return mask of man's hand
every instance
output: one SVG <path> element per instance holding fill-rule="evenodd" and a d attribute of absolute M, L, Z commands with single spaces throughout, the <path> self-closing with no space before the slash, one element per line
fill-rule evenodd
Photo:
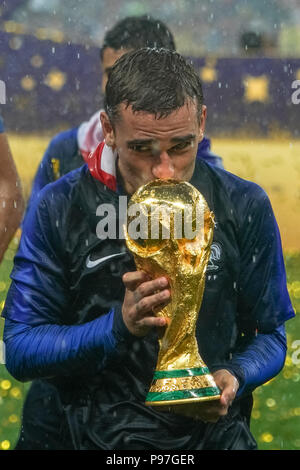
<path fill-rule="evenodd" d="M 136 336 L 145 336 L 152 327 L 165 327 L 168 321 L 164 318 L 155 316 L 154 311 L 158 311 L 159 307 L 163 308 L 170 301 L 170 291 L 168 288 L 168 278 L 162 277 L 152 280 L 149 275 L 142 271 L 136 271 L 124 274 L 122 279 L 126 288 L 124 300 L 122 308 L 123 320 L 129 331 Z"/>
<path fill-rule="evenodd" d="M 170 409 L 174 412 L 198 420 L 206 422 L 217 422 L 219 418 L 226 415 L 236 395 L 239 385 L 238 381 L 228 370 L 222 369 L 212 374 L 217 385 L 221 391 L 221 396 L 219 400 L 214 400 L 201 403 L 201 402 L 185 406 L 179 405 Z"/>

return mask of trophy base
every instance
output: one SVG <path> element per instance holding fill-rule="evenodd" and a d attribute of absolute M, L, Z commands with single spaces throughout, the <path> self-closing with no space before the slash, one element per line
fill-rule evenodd
<path fill-rule="evenodd" d="M 145 404 L 148 406 L 159 406 L 182 405 L 198 402 L 202 402 L 220 399 L 220 391 L 215 382 L 207 367 L 198 367 L 200 368 L 160 371 L 156 371 L 154 377 L 153 382 L 146 398 Z"/>

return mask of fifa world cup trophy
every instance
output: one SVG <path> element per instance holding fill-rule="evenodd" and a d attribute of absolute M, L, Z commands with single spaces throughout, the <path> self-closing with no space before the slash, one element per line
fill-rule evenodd
<path fill-rule="evenodd" d="M 150 274 L 153 279 L 160 276 L 168 277 L 171 294 L 171 301 L 155 314 L 167 318 L 167 325 L 159 342 L 159 354 L 152 384 L 146 398 L 146 406 L 177 406 L 221 398 L 220 393 L 208 368 L 200 356 L 196 336 L 196 324 L 202 301 L 205 284 L 205 273 L 210 254 L 210 248 L 213 236 L 214 216 L 200 192 L 189 183 L 170 179 L 171 180 L 155 180 L 139 188 L 129 201 L 125 234 L 127 247 L 133 253 L 137 269 L 142 270 Z"/>

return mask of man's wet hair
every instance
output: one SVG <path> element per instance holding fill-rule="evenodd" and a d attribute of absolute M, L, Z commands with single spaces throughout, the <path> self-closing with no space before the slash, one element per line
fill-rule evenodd
<path fill-rule="evenodd" d="M 171 32 L 163 22 L 148 15 L 142 15 L 144 16 L 127 17 L 121 20 L 111 29 L 106 33 L 100 53 L 101 59 L 102 60 L 105 48 L 111 48 L 115 50 L 134 50 L 146 47 L 166 48 L 172 50 L 176 49 L 174 38 Z"/>
<path fill-rule="evenodd" d="M 113 127 L 120 117 L 120 106 L 122 102 L 127 107 L 131 105 L 133 112 L 141 111 L 155 115 L 159 119 L 167 116 L 187 103 L 195 102 L 197 106 L 197 115 L 199 123 L 202 110 L 203 100 L 202 84 L 193 66 L 178 53 L 165 49 L 144 48 L 124 54 L 118 59 L 111 69 L 106 87 L 105 98 L 105 110 Z"/>

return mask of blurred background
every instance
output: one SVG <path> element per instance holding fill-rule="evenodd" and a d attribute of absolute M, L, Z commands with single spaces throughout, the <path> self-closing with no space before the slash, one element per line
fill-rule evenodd
<path fill-rule="evenodd" d="M 104 34 L 121 18 L 131 15 L 148 14 L 165 22 L 174 34 L 178 52 L 191 59 L 203 82 L 205 100 L 208 110 L 207 135 L 212 139 L 212 151 L 223 158 L 224 165 L 227 170 L 261 185 L 270 197 L 281 232 L 288 279 L 288 288 L 296 311 L 300 311 L 300 126 L 300 84 L 300 0 L 172 0 L 166 3 L 159 0 L 22 0 L 0 1 L 0 85 L 5 88 L 5 100 L 0 100 L 0 113 L 3 117 L 13 155 L 22 181 L 25 198 L 29 196 L 33 177 L 50 139 L 59 131 L 79 125 L 101 107 L 101 73 L 99 51 Z M 278 377 L 256 390 L 252 424 L 252 430 L 261 449 L 300 449 L 300 406 L 299 393 L 300 367 L 300 323 L 297 317 L 287 323 L 288 351 L 285 367 Z M 22 384 L 14 380 L 7 372 L 4 365 L 0 363 L 0 450 L 13 449 L 19 432 L 21 407 L 29 384 Z M 18 243 L 18 233 L 10 246 L 0 267 L 0 312 L 4 305 L 14 253 Z"/>

